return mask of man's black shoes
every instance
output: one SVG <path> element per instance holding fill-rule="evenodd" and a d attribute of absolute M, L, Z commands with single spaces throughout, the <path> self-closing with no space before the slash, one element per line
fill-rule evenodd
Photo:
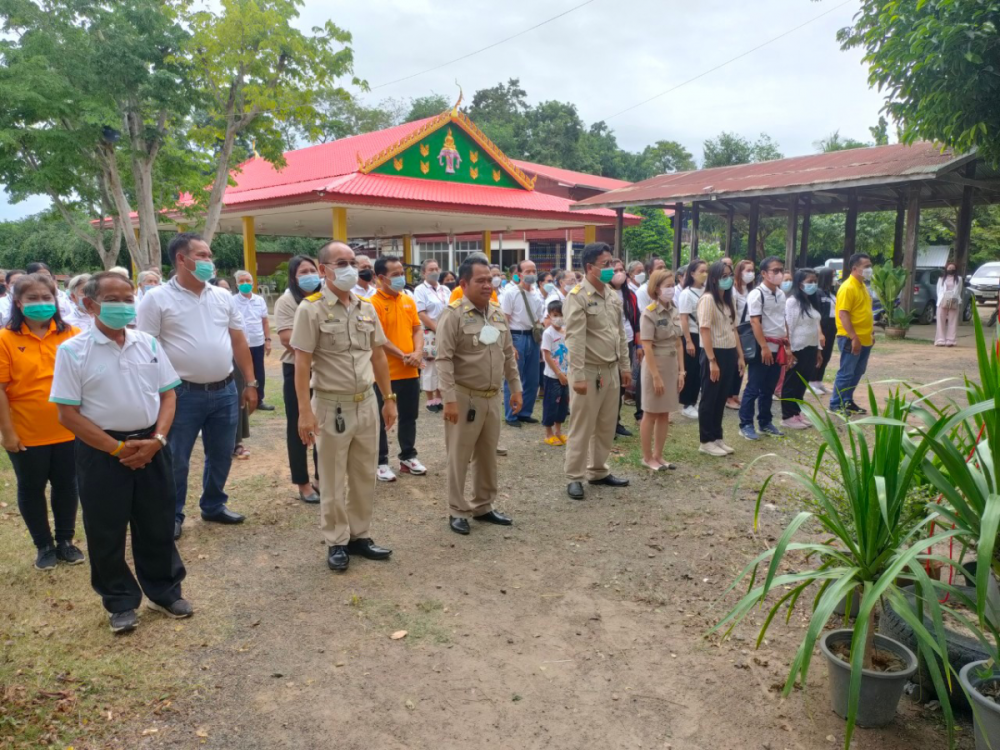
<path fill-rule="evenodd" d="M 119 633 L 132 631 L 138 626 L 138 619 L 134 609 L 130 609 L 122 612 L 114 613 L 109 613 L 109 622 L 110 628 L 113 633 Z"/>
<path fill-rule="evenodd" d="M 347 570 L 349 563 L 349 557 L 347 547 L 343 545 L 329 546 L 328 557 L 328 565 L 331 570 L 341 572 Z"/>
<path fill-rule="evenodd" d="M 183 532 L 183 522 L 179 520 L 175 520 L 174 531 L 173 537 L 175 541 L 179 539 Z"/>
<path fill-rule="evenodd" d="M 484 514 L 474 517 L 477 521 L 499 525 L 509 526 L 513 523 L 511 518 L 494 510 L 492 510 Z"/>
<path fill-rule="evenodd" d="M 603 485 L 613 487 L 625 487 L 629 485 L 629 480 L 615 477 L 612 473 L 603 478 L 596 480 L 589 480 L 588 484 L 595 485 Z"/>
<path fill-rule="evenodd" d="M 449 525 L 451 530 L 459 534 L 466 535 L 470 534 L 470 526 L 468 520 L 464 518 L 450 516 L 449 521 Z"/>
<path fill-rule="evenodd" d="M 223 506 L 221 510 L 209 515 L 203 512 L 201 516 L 204 521 L 214 523 L 218 523 L 226 525 L 242 524 L 246 517 L 238 513 L 234 512 Z"/>
<path fill-rule="evenodd" d="M 576 500 L 580 500 L 584 499 L 584 491 L 582 483 L 578 481 L 568 483 L 567 490 L 569 497 Z"/>
<path fill-rule="evenodd" d="M 358 538 L 350 541 L 346 548 L 348 553 L 355 554 L 370 560 L 384 560 L 389 558 L 393 550 L 376 546 L 371 538 Z"/>
<path fill-rule="evenodd" d="M 628 437 L 632 437 L 633 433 L 622 425 L 618 424 L 616 428 L 616 436 Z"/>

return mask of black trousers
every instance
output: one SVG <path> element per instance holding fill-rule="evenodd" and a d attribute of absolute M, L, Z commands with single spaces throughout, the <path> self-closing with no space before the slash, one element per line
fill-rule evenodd
<path fill-rule="evenodd" d="M 105 609 L 112 613 L 138 608 L 143 592 L 150 601 L 167 607 L 181 597 L 181 583 L 187 575 L 173 539 L 176 497 L 169 446 L 157 452 L 150 464 L 141 469 L 133 470 L 122 465 L 119 460 L 78 440 L 76 444 L 76 462 L 93 588 L 102 598 Z M 136 577 L 126 563 L 126 534 L 130 530 Z M 123 439 L 122 435 L 108 432 L 114 437 Z"/>
<path fill-rule="evenodd" d="M 401 461 L 415 458 L 418 454 L 415 448 L 416 432 L 416 423 L 419 411 L 420 379 L 419 377 L 391 381 L 392 390 L 397 396 L 397 420 L 400 451 L 398 456 Z M 387 434 L 381 412 L 384 403 L 377 385 L 375 389 L 378 402 L 380 425 L 379 452 L 378 465 L 387 464 L 389 451 Z"/>
<path fill-rule="evenodd" d="M 781 397 L 782 419 L 788 419 L 798 415 L 801 411 L 800 405 L 788 399 L 802 400 L 805 395 L 807 383 L 816 379 L 815 374 L 817 370 L 816 364 L 818 347 L 810 346 L 793 352 L 796 359 L 795 367 L 787 369 L 783 383 Z"/>
<path fill-rule="evenodd" d="M 74 440 L 49 445 L 30 447 L 25 451 L 14 453 L 8 452 L 17 480 L 17 499 L 19 510 L 35 546 L 40 549 L 56 542 L 71 541 L 74 537 L 78 500 Z M 49 525 L 45 490 L 47 484 L 51 485 L 51 504 L 55 527 L 55 539 Z"/>
<path fill-rule="evenodd" d="M 265 383 L 266 374 L 265 371 L 265 350 L 264 345 L 257 347 L 249 347 L 252 359 L 254 372 L 254 378 L 258 383 L 257 389 L 258 393 L 258 403 L 264 403 Z"/>
<path fill-rule="evenodd" d="M 283 396 L 286 414 L 286 441 L 292 484 L 303 485 L 310 483 L 307 449 L 300 437 L 298 431 L 299 407 L 297 395 L 294 382 L 295 370 L 294 364 L 282 363 L 283 385 Z M 313 476 L 318 483 L 318 458 L 315 444 L 312 449 L 314 470 Z"/>
<path fill-rule="evenodd" d="M 697 403 L 701 385 L 701 373 L 699 361 L 700 349 L 700 335 L 692 333 L 691 337 L 695 350 L 695 355 L 689 355 L 684 341 L 684 354 L 685 384 L 679 395 L 679 400 L 682 407 L 692 406 Z"/>
<path fill-rule="evenodd" d="M 736 348 L 721 348 L 715 347 L 714 351 L 720 372 L 719 379 L 712 383 L 710 375 L 710 365 L 703 350 L 699 353 L 701 400 L 698 408 L 699 414 L 699 424 L 700 442 L 704 444 L 723 439 L 723 431 L 722 426 L 726 400 L 731 396 L 733 380 L 738 376 L 738 356 Z"/>
<path fill-rule="evenodd" d="M 637 361 L 636 346 L 634 342 L 629 342 L 628 348 L 633 379 L 632 386 L 634 393 L 633 397 L 635 405 L 635 418 L 638 424 L 642 417 L 641 396 L 641 384 L 638 378 L 636 365 Z M 626 392 L 626 387 L 620 386 L 619 409 L 619 415 L 618 424 L 621 425 L 620 414 Z"/>
<path fill-rule="evenodd" d="M 826 368 L 831 359 L 833 350 L 836 344 L 837 327 L 835 319 L 824 317 L 821 321 L 821 330 L 825 338 L 825 344 L 822 350 L 823 356 L 822 365 L 816 369 L 815 376 L 815 381 L 822 381 L 825 375 Z"/>

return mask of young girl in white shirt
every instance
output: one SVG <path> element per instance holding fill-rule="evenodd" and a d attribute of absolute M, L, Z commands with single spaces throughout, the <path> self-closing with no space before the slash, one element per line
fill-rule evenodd
<path fill-rule="evenodd" d="M 815 379 L 815 374 L 822 361 L 822 347 L 824 339 L 821 329 L 822 314 L 816 273 L 811 269 L 799 269 L 795 274 L 785 307 L 785 318 L 794 362 L 786 371 L 781 393 L 782 405 L 782 427 L 789 429 L 806 429 L 812 426 L 802 415 L 798 401 L 804 400 L 807 384 Z"/>

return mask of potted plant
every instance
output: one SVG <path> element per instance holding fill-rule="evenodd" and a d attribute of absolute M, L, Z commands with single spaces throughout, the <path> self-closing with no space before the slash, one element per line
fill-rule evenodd
<path fill-rule="evenodd" d="M 802 401 L 802 410 L 822 438 L 811 474 L 795 468 L 770 475 L 759 491 L 754 522 L 756 527 L 762 499 L 775 475 L 786 475 L 807 491 L 812 509 L 798 513 L 772 547 L 750 562 L 725 593 L 748 581 L 748 591 L 711 631 L 726 629 L 727 633 L 773 593 L 779 595 L 767 613 L 757 638 L 758 647 L 781 607 L 787 607 L 788 619 L 808 588 L 816 586 L 809 623 L 786 680 L 784 693 L 787 697 L 799 676 L 804 685 L 817 641 L 830 663 L 831 707 L 847 720 L 845 748 L 849 747 L 855 726 L 878 726 L 892 719 L 907 679 L 917 670 L 917 658 L 907 647 L 875 633 L 876 605 L 885 596 L 912 626 L 932 680 L 942 696 L 942 708 L 950 731 L 953 715 L 943 687 L 948 676 L 947 655 L 938 628 L 927 628 L 921 615 L 913 610 L 896 580 L 903 574 L 929 592 L 938 585 L 925 572 L 926 549 L 959 533 L 949 529 L 925 540 L 928 517 L 907 512 L 906 499 L 927 447 L 904 451 L 910 405 L 898 391 L 890 396 L 881 411 L 870 388 L 871 417 L 850 423 Z M 851 612 L 855 589 L 862 593 L 854 628 L 823 633 L 838 603 L 847 596 L 846 611 Z M 796 533 L 806 522 L 818 524 L 826 538 L 821 542 L 792 542 Z M 940 606 L 933 595 L 929 606 L 935 624 L 941 622 Z M 824 460 L 835 463 L 837 478 L 823 474 Z M 797 572 L 781 572 L 783 563 Z M 761 583 L 760 567 L 767 567 Z"/>
<path fill-rule="evenodd" d="M 897 299 L 907 283 L 908 273 L 904 268 L 894 266 L 890 261 L 882 265 L 874 267 L 871 282 L 871 288 L 882 308 L 886 338 L 903 339 L 913 319 L 913 315 L 897 305 Z"/>

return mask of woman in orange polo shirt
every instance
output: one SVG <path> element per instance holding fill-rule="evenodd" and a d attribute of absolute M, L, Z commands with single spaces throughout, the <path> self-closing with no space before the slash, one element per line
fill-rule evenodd
<path fill-rule="evenodd" d="M 55 286 L 51 278 L 40 274 L 19 276 L 14 286 L 10 321 L 0 333 L 0 436 L 15 471 L 19 509 L 37 550 L 35 568 L 49 571 L 60 561 L 72 564 L 83 563 L 84 555 L 73 543 L 78 502 L 75 460 L 74 435 L 60 424 L 55 404 L 49 401 L 56 351 L 59 345 L 81 331 L 63 321 L 59 313 Z M 55 537 L 49 527 L 45 492 L 46 484 L 51 485 L 51 503 L 55 524 Z"/>

